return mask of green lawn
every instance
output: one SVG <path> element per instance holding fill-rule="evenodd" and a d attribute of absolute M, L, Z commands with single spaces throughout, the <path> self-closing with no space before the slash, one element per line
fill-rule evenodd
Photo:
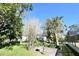
<path fill-rule="evenodd" d="M 63 45 L 62 48 L 62 52 L 64 56 L 74 56 L 74 55 L 73 51 L 70 50 L 72 49 L 70 49 L 65 45 Z"/>
<path fill-rule="evenodd" d="M 23 46 L 19 45 L 21 46 L 14 45 L 16 46 L 8 47 L 7 47 L 0 49 L 0 56 L 38 56 L 42 54 L 33 50 L 26 50 Z"/>

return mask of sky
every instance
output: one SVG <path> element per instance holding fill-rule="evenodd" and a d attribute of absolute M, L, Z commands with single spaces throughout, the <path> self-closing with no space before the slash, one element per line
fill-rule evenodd
<path fill-rule="evenodd" d="M 24 24 L 25 23 L 27 22 L 29 18 L 34 18 L 39 19 L 40 23 L 42 23 L 43 24 L 46 19 L 49 18 L 54 18 L 56 16 L 63 16 L 63 19 L 61 19 L 65 22 L 63 23 L 66 24 L 68 26 L 74 24 L 79 24 L 79 4 L 75 3 L 68 3 L 70 4 L 66 3 L 35 3 L 31 4 L 33 5 L 33 10 L 32 11 L 27 14 L 29 15 L 24 14 L 26 15 L 23 17 Z"/>

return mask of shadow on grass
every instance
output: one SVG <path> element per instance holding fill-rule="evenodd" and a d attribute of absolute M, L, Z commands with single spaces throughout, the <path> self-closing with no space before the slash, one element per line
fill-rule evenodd
<path fill-rule="evenodd" d="M 8 49 L 12 50 L 12 46 L 17 45 L 21 44 L 20 43 L 19 41 L 14 41 L 7 43 L 8 42 L 1 44 L 0 42 L 0 49 L 4 48 L 5 47 Z"/>

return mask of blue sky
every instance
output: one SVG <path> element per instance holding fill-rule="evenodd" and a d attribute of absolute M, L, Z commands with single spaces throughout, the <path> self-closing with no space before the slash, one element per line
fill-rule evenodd
<path fill-rule="evenodd" d="M 62 3 L 58 4 L 59 3 L 34 3 L 33 6 L 33 10 L 29 13 L 30 14 L 24 17 L 23 18 L 24 23 L 28 22 L 27 21 L 27 18 L 29 18 L 33 17 L 39 19 L 39 20 L 42 24 L 47 18 L 53 17 L 52 18 L 56 16 L 63 16 L 63 19 L 62 19 L 67 26 L 74 24 L 78 24 L 79 22 L 79 4 L 74 3 L 76 4 L 71 4 L 65 3 L 67 4 Z"/>

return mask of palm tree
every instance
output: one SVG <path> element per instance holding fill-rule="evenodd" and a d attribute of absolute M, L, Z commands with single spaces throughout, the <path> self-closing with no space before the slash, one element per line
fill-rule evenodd
<path fill-rule="evenodd" d="M 61 21 L 62 17 L 58 17 L 58 16 L 54 18 L 53 17 L 52 26 L 52 27 L 54 35 L 54 40 L 56 41 L 56 45 L 59 46 L 59 37 L 58 39 L 59 34 L 63 32 L 63 23 L 62 19 Z"/>
<path fill-rule="evenodd" d="M 53 40 L 54 42 L 55 44 L 56 42 L 56 46 L 59 46 L 59 38 L 57 37 L 59 37 L 62 32 L 63 34 L 64 29 L 63 31 L 64 27 L 67 27 L 63 25 L 63 21 L 61 19 L 63 18 L 61 17 L 56 16 L 58 17 L 47 19 L 45 26 L 46 25 L 45 29 L 46 29 L 47 38 L 49 42 Z"/>

